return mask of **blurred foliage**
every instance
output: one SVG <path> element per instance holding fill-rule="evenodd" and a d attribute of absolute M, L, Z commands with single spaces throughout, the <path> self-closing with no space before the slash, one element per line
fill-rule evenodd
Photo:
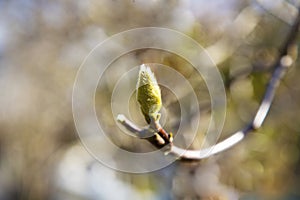
<path fill-rule="evenodd" d="M 85 1 L 56 0 L 52 1 L 18 0 L 8 1 L 0 0 L 0 82 L 1 88 L 0 109 L 0 199 L 123 199 L 129 195 L 132 199 L 290 199 L 299 199 L 300 139 L 300 112 L 299 61 L 290 69 L 278 91 L 274 102 L 263 128 L 255 133 L 251 133 L 246 140 L 229 150 L 209 159 L 198 162 L 177 162 L 168 167 L 153 173 L 136 175 L 117 172 L 98 163 L 84 149 L 77 136 L 72 114 L 72 89 L 76 73 L 85 57 L 98 43 L 116 33 L 133 28 L 151 26 L 171 28 L 189 35 L 205 47 L 219 67 L 227 87 L 227 115 L 221 139 L 226 137 L 249 122 L 257 109 L 271 71 L 270 67 L 274 62 L 279 54 L 278 50 L 285 40 L 286 35 L 290 28 L 290 21 L 283 20 L 295 18 L 294 10 L 299 1 L 261 1 L 236 0 L 220 1 L 172 0 L 168 1 L 148 0 L 123 1 L 119 0 Z M 210 98 L 205 83 L 201 77 L 186 60 L 169 52 L 150 49 L 143 49 L 123 55 L 108 68 L 99 82 L 95 99 L 98 119 L 113 142 L 125 149 L 136 152 L 146 152 L 154 150 L 148 143 L 123 134 L 117 127 L 110 107 L 111 95 L 118 79 L 128 70 L 127 66 L 135 66 L 144 62 L 159 63 L 172 67 L 186 78 L 194 89 L 201 109 L 201 121 L 197 136 L 191 148 L 200 148 L 210 119 Z M 170 89 L 162 87 L 163 109 L 163 118 L 167 130 L 176 132 L 180 122 L 180 109 L 178 101 L 189 103 L 190 95 L 182 87 L 182 96 L 176 97 Z M 130 105 L 132 117 L 138 125 L 146 125 L 135 101 L 131 100 Z M 183 146 L 188 136 L 189 129 L 196 116 L 191 107 L 190 117 L 181 122 L 187 134 L 180 137 Z M 158 80 L 163 79 L 166 74 L 156 74 Z M 176 80 L 170 80 L 170 84 L 177 88 Z"/>

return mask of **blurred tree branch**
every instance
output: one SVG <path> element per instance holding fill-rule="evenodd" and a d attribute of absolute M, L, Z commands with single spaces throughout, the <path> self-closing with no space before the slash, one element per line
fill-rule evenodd
<path fill-rule="evenodd" d="M 233 22 L 228 29 L 226 34 L 218 40 L 218 41 L 211 45 L 206 48 L 208 52 L 214 61 L 216 65 L 220 64 L 230 57 L 242 43 L 241 41 L 249 35 L 255 28 L 259 22 L 260 20 L 259 14 L 253 9 L 254 8 L 250 6 L 245 8 L 244 8 L 240 13 L 234 20 Z M 243 27 L 244 28 L 239 28 L 239 27 Z"/>
<path fill-rule="evenodd" d="M 286 23 L 290 25 L 292 25 L 294 21 L 294 20 L 297 16 L 297 7 L 287 1 L 282 0 L 270 3 L 267 2 L 269 1 L 263 0 L 256 0 L 256 1 L 259 5 L 259 6 L 272 15 Z"/>

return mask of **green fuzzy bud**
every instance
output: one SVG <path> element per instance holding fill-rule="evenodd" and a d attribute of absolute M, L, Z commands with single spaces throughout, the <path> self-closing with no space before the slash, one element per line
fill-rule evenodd
<path fill-rule="evenodd" d="M 144 64 L 142 64 L 140 68 L 138 80 L 137 85 L 137 101 L 139 102 L 141 110 L 146 120 L 149 124 L 152 120 L 150 119 L 159 120 L 160 116 L 159 112 L 161 108 L 162 104 L 161 97 L 161 92 L 159 86 L 155 77 L 153 73 L 150 68 Z"/>

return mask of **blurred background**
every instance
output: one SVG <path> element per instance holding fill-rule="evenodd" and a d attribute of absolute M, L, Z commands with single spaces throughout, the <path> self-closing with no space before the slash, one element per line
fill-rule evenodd
<path fill-rule="evenodd" d="M 145 174 L 133 174 L 118 172 L 96 162 L 83 146 L 78 138 L 72 116 L 72 90 L 77 71 L 87 54 L 99 43 L 114 34 L 133 28 L 149 26 L 166 27 L 185 33 L 203 45 L 217 65 L 224 80 L 227 97 L 227 115 L 221 139 L 227 137 L 247 124 L 253 117 L 258 107 L 280 49 L 297 15 L 298 0 L 215 0 L 211 1 L 199 0 L 170 0 L 166 1 L 152 0 L 94 0 L 82 1 L 60 0 L 47 1 L 43 0 L 0 0 L 0 84 L 1 88 L 0 107 L 0 200 L 27 199 L 159 199 L 199 199 L 212 200 L 237 199 L 248 200 L 252 199 L 293 200 L 300 199 L 300 162 L 299 158 L 300 142 L 300 72 L 298 61 L 289 70 L 278 90 L 272 108 L 262 128 L 251 134 L 241 143 L 229 150 L 211 158 L 197 162 L 176 162 L 161 170 Z M 111 139 L 117 144 L 128 150 L 138 152 L 149 151 L 152 147 L 144 141 L 124 135 L 117 127 L 111 112 L 109 103 L 115 82 L 128 69 L 121 67 L 131 63 L 156 62 L 172 67 L 183 75 L 197 92 L 203 125 L 210 119 L 210 99 L 205 83 L 199 74 L 195 74 L 189 63 L 176 55 L 159 50 L 147 49 L 132 52 L 115 61 L 106 71 L 96 93 L 96 104 L 98 119 L 104 125 L 107 132 L 113 132 Z M 163 115 L 168 116 L 165 125 L 168 130 L 176 132 L 180 118 L 178 101 L 189 102 L 189 94 L 175 97 L 169 89 L 161 88 L 164 107 Z M 140 125 L 146 125 L 139 112 L 133 94 L 130 106 L 133 118 Z M 201 143 L 205 126 L 201 126 L 196 139 L 191 148 L 197 149 Z M 191 110 L 190 117 L 182 122 L 187 131 L 195 116 Z M 174 79 L 173 86 L 179 87 Z"/>

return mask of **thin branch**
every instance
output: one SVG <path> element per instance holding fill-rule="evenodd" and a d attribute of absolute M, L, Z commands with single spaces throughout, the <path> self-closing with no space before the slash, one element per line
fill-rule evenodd
<path fill-rule="evenodd" d="M 118 122 L 119 122 L 128 130 L 132 133 L 136 134 L 137 137 L 142 138 L 143 133 L 143 129 L 142 129 L 138 127 L 133 123 L 127 119 L 124 115 L 120 114 L 117 117 Z"/>
<path fill-rule="evenodd" d="M 256 1 L 261 8 L 273 16 L 282 21 L 290 25 L 292 25 L 294 21 L 294 17 L 295 19 L 297 15 L 297 7 L 294 5 L 293 5 L 287 1 L 283 0 L 277 1 L 271 4 L 270 2 L 263 0 L 256 0 Z"/>
<path fill-rule="evenodd" d="M 158 148 L 161 148 L 170 143 L 171 141 L 166 142 L 164 138 L 161 136 L 160 132 L 163 132 L 163 134 L 166 134 L 166 132 L 160 125 L 160 124 L 155 123 L 145 128 L 140 128 L 137 126 L 123 115 L 121 114 L 120 113 L 117 117 L 118 122 L 122 124 L 126 129 L 132 133 L 137 137 L 141 139 L 144 139 L 148 141 L 153 145 Z"/>
<path fill-rule="evenodd" d="M 170 147 L 167 152 L 181 159 L 198 160 L 209 157 L 213 155 L 228 149 L 243 140 L 248 133 L 257 129 L 261 127 L 269 111 L 271 105 L 273 101 L 276 90 L 278 87 L 281 79 L 287 70 L 293 63 L 294 61 L 291 55 L 289 55 L 289 50 L 295 43 L 298 34 L 300 22 L 300 9 L 298 9 L 298 15 L 289 33 L 285 42 L 280 50 L 280 54 L 273 67 L 274 71 L 266 89 L 265 94 L 261 103 L 253 119 L 250 124 L 243 129 L 238 131 L 228 138 L 210 147 L 204 149 L 198 150 L 188 150 L 180 148 L 176 146 L 170 141 Z M 141 129 L 136 126 L 131 122 L 123 115 L 119 115 L 118 120 L 120 122 L 130 131 L 136 133 L 138 137 L 144 136 L 145 132 L 149 133 L 149 130 Z M 158 145 L 157 137 L 153 136 L 151 137 L 145 138 L 157 147 L 161 147 L 167 145 L 168 143 Z M 158 124 L 158 125 L 166 134 L 166 131 Z"/>

